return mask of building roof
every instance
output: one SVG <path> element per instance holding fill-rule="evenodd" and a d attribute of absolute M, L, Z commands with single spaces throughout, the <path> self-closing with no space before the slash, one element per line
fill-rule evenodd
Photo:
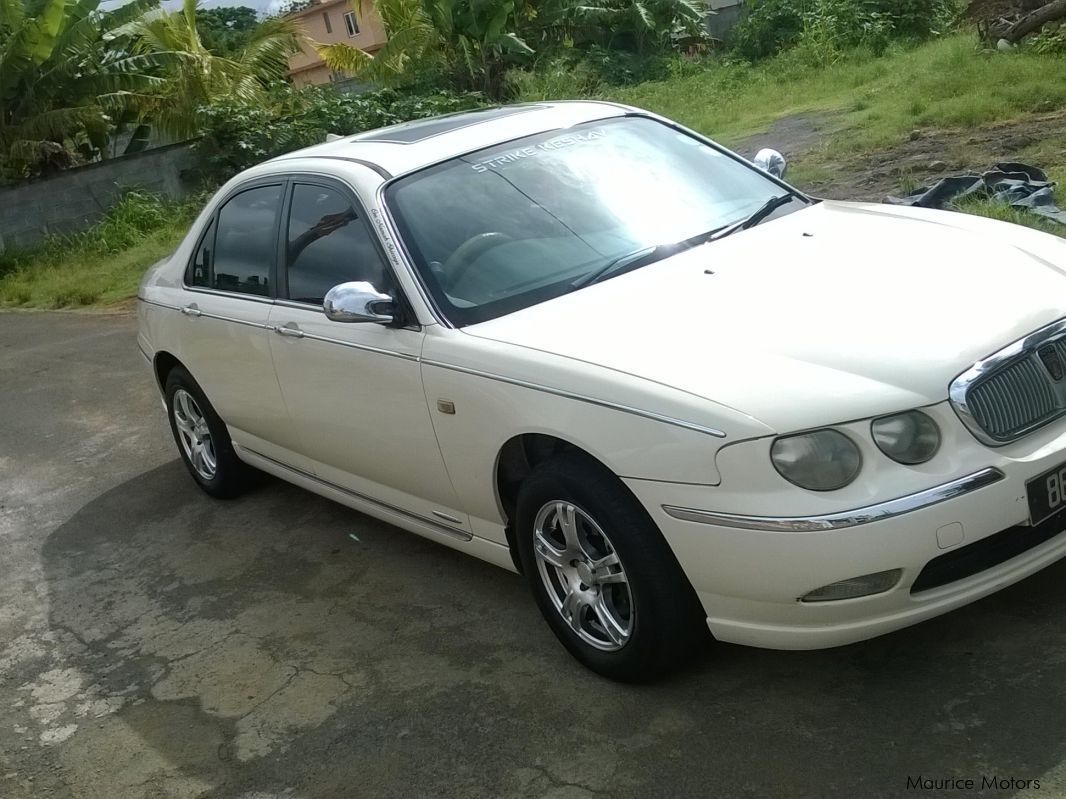
<path fill-rule="evenodd" d="M 296 18 L 308 15 L 313 12 L 320 11 L 337 5 L 348 4 L 350 0 L 318 0 L 318 2 L 314 2 L 302 8 L 288 12 L 284 16 L 290 18 Z"/>
<path fill-rule="evenodd" d="M 502 106 L 430 118 L 356 134 L 280 156 L 272 161 L 312 158 L 326 158 L 364 161 L 391 175 L 403 174 L 466 153 L 538 133 L 562 129 L 599 119 L 621 116 L 632 109 L 613 103 L 575 101 L 537 103 Z"/>

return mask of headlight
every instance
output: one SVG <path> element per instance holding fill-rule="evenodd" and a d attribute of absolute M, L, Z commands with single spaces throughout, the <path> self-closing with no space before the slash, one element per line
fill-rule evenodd
<path fill-rule="evenodd" d="M 939 429 L 934 420 L 924 413 L 914 410 L 874 420 L 871 426 L 872 437 L 880 450 L 890 458 L 902 464 L 913 465 L 924 463 L 935 455 L 940 445 L 941 437 Z"/>
<path fill-rule="evenodd" d="M 818 491 L 829 491 L 842 488 L 852 482 L 860 472 L 862 460 L 859 449 L 847 436 L 835 430 L 826 429 L 777 439 L 771 447 L 771 459 L 778 472 L 786 479 L 802 488 Z"/>

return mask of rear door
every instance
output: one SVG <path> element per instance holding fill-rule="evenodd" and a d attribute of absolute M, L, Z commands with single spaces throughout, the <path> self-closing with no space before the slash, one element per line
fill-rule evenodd
<path fill-rule="evenodd" d="M 269 319 L 276 333 L 271 338 L 275 369 L 291 419 L 290 440 L 281 442 L 311 457 L 318 478 L 446 527 L 469 531 L 468 517 L 455 509 L 456 499 L 433 429 L 422 384 L 419 360 L 424 334 L 418 326 L 396 327 L 370 323 L 341 323 L 328 320 L 322 310 L 323 297 L 332 286 L 349 281 L 368 281 L 380 290 L 398 297 L 399 288 L 355 196 L 345 185 L 324 179 L 294 177 L 283 216 L 279 296 Z"/>
<path fill-rule="evenodd" d="M 221 203 L 202 234 L 186 273 L 179 356 L 230 429 L 236 442 L 281 460 L 283 455 L 272 442 L 289 420 L 274 371 L 270 345 L 269 314 L 275 298 L 277 239 L 286 182 L 278 178 L 271 181 L 257 181 L 237 188 Z"/>

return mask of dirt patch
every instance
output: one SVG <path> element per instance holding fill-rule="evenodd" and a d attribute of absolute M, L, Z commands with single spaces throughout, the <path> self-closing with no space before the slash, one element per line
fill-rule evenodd
<path fill-rule="evenodd" d="M 827 135 L 812 141 L 809 136 L 801 136 L 802 147 L 794 147 L 790 158 L 798 168 L 796 173 L 817 172 L 819 177 L 801 181 L 805 190 L 822 198 L 880 201 L 890 194 L 899 194 L 906 186 L 917 187 L 950 175 L 984 169 L 999 161 L 1030 160 L 1037 166 L 1045 168 L 1066 162 L 1066 143 L 1059 151 L 1052 153 L 1053 163 L 1047 163 L 1046 145 L 1050 142 L 1066 142 L 1066 112 L 1060 111 L 977 129 L 955 130 L 912 130 L 898 146 L 834 159 L 833 153 L 824 151 Z"/>
<path fill-rule="evenodd" d="M 799 158 L 824 144 L 837 128 L 838 113 L 824 112 L 810 112 L 792 115 L 776 120 L 765 132 L 746 137 L 734 143 L 733 149 L 740 154 L 751 158 L 761 149 L 766 147 L 777 149 L 789 160 Z"/>

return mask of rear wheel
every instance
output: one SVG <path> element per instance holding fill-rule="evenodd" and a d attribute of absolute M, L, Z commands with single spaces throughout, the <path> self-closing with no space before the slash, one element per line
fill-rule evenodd
<path fill-rule="evenodd" d="M 599 464 L 576 453 L 564 453 L 536 467 L 518 492 L 517 539 L 522 566 L 542 614 L 562 644 L 584 665 L 609 678 L 626 681 L 653 679 L 683 664 L 698 644 L 708 637 L 696 597 L 663 537 L 644 509 L 625 487 Z"/>
<path fill-rule="evenodd" d="M 227 429 L 198 385 L 184 368 L 176 367 L 168 374 L 165 386 L 165 397 L 171 429 L 181 457 L 191 475 L 204 491 L 215 497 L 226 498 L 235 496 L 245 489 L 253 472 L 249 467 L 238 459 L 234 451 Z"/>

